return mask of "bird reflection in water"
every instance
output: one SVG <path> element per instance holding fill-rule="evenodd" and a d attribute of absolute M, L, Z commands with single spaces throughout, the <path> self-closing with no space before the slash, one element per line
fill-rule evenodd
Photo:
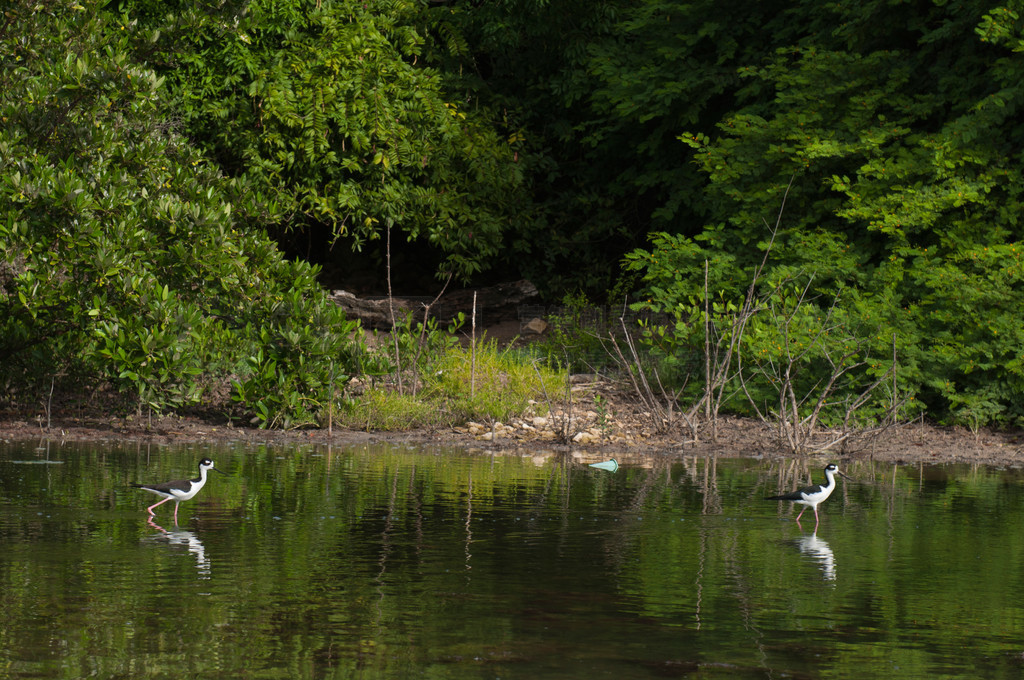
<path fill-rule="evenodd" d="M 836 578 L 836 570 L 834 553 L 826 541 L 817 537 L 816 532 L 802 535 L 795 542 L 801 553 L 809 556 L 815 560 L 819 565 L 825 580 L 834 581 Z"/>
<path fill-rule="evenodd" d="M 169 545 L 185 545 L 188 551 L 196 556 L 198 574 L 200 579 L 209 579 L 211 571 L 209 558 L 205 554 L 205 546 L 194 532 L 185 530 L 168 531 L 154 522 L 152 515 L 148 519 L 148 524 L 161 533 L 153 537 L 154 541 L 165 542 Z"/>

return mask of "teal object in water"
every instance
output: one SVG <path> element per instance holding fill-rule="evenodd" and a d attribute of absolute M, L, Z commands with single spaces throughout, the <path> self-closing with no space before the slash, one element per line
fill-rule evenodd
<path fill-rule="evenodd" d="M 617 471 L 619 464 L 614 458 L 607 461 L 596 463 L 590 464 L 590 467 L 592 467 L 613 472 Z"/>

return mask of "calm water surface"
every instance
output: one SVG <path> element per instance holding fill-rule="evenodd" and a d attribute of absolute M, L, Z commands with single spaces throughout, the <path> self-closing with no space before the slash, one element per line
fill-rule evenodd
<path fill-rule="evenodd" d="M 820 463 L 663 457 L 629 460 L 615 473 L 598 470 L 570 457 L 501 455 L 374 446 L 353 449 L 44 444 L 0 444 L 0 678 L 824 678 L 1021 677 L 1024 665 L 1024 472 L 977 467 L 900 467 L 850 462 L 841 467 L 858 481 L 844 483 L 823 507 L 816 533 L 813 514 L 799 526 L 788 504 L 762 498 L 822 478 Z M 213 476 L 197 498 L 181 505 L 177 527 L 169 501 L 150 522 L 145 508 L 159 499 L 128 485 L 192 476 L 203 455 L 231 476 Z"/>

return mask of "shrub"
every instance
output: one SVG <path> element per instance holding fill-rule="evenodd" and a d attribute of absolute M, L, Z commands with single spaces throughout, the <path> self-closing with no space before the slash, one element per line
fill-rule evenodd
<path fill-rule="evenodd" d="M 313 266 L 285 261 L 267 235 L 253 225 L 239 229 L 235 214 L 259 214 L 268 203 L 238 182 L 221 177 L 161 113 L 167 108 L 160 77 L 130 58 L 134 28 L 81 5 L 24 3 L 12 5 L 8 21 L 20 29 L 0 33 L 0 51 L 11 57 L 0 62 L 0 250 L 0 396 L 24 403 L 43 385 L 79 392 L 102 388 L 133 399 L 138 410 L 177 409 L 202 403 L 212 388 L 234 381 L 236 402 L 263 425 L 290 426 L 315 422 L 333 381 L 343 381 L 352 358 L 347 336 L 354 328 L 319 288 Z"/>

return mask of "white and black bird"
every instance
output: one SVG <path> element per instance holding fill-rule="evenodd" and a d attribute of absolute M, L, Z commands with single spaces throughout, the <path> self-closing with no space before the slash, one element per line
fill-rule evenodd
<path fill-rule="evenodd" d="M 824 469 L 827 480 L 826 484 L 811 485 L 782 495 L 767 497 L 766 500 L 778 500 L 794 502 L 805 506 L 795 519 L 798 523 L 804 511 L 809 507 L 814 509 L 816 520 L 816 527 L 818 522 L 818 511 L 817 506 L 828 498 L 837 486 L 835 475 L 839 475 L 847 479 L 851 479 L 841 472 L 835 464 L 828 464 Z"/>
<path fill-rule="evenodd" d="M 148 508 L 150 515 L 154 515 L 154 509 L 164 503 L 171 500 L 175 501 L 174 521 L 177 525 L 177 513 L 180 502 L 193 498 L 203 487 L 207 481 L 208 471 L 213 470 L 221 474 L 227 474 L 214 467 L 214 461 L 204 457 L 199 463 L 199 477 L 193 479 L 177 480 L 154 485 L 132 484 L 130 485 L 150 492 L 164 498 Z"/>

